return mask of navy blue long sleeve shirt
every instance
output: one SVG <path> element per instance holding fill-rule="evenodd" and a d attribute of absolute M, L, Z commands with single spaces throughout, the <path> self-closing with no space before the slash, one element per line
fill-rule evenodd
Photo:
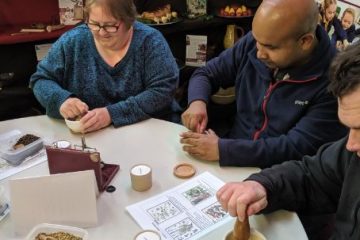
<path fill-rule="evenodd" d="M 304 65 L 287 70 L 289 79 L 274 82 L 271 69 L 267 68 L 256 56 L 256 42 L 251 32 L 237 42 L 234 47 L 226 50 L 217 57 L 208 62 L 206 66 L 196 70 L 190 80 L 188 103 L 198 100 L 209 102 L 210 95 L 216 92 L 220 87 L 225 88 L 235 85 L 236 105 L 237 110 L 234 123 L 228 137 L 219 140 L 220 166 L 249 166 L 266 167 L 292 159 L 301 159 L 303 155 L 315 153 L 322 144 L 339 139 L 346 134 L 345 128 L 339 123 L 337 115 L 337 100 L 327 91 L 328 79 L 327 73 L 329 64 L 336 51 L 330 44 L 329 38 L 322 27 L 318 26 L 316 33 L 319 43 L 313 53 L 310 61 Z"/>

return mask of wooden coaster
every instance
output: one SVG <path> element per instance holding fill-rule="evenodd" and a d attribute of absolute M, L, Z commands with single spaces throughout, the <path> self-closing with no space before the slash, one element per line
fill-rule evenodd
<path fill-rule="evenodd" d="M 186 163 L 182 163 L 177 165 L 176 165 L 173 172 L 175 176 L 179 177 L 180 178 L 189 178 L 193 176 L 196 172 L 196 170 L 194 166 L 190 164 Z"/>

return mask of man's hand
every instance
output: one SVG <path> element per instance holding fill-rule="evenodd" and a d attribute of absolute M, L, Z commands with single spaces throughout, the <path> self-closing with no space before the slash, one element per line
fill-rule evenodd
<path fill-rule="evenodd" d="M 183 125 L 193 132 L 202 133 L 203 133 L 206 128 L 208 121 L 207 111 L 206 107 L 206 103 L 200 100 L 198 100 L 191 103 L 188 108 L 182 115 L 182 121 Z"/>
<path fill-rule="evenodd" d="M 226 211 L 233 217 L 237 216 L 241 222 L 247 217 L 257 213 L 268 205 L 266 189 L 259 183 L 255 181 L 246 181 L 244 182 L 238 182 L 228 183 L 218 190 L 216 196 L 222 207 Z"/>
<path fill-rule="evenodd" d="M 59 111 L 63 118 L 66 119 L 73 118 L 84 115 L 87 111 L 88 113 L 88 108 L 87 104 L 81 101 L 80 99 L 76 98 L 68 98 L 68 99 L 64 101 L 62 105 L 60 107 Z"/>
<path fill-rule="evenodd" d="M 104 108 L 97 108 L 87 112 L 87 114 L 83 116 L 80 120 L 81 123 L 83 127 L 83 131 L 86 132 L 90 132 L 98 130 L 103 128 L 106 127 L 111 124 L 111 118 L 109 113 L 106 107 L 102 107 Z"/>
<path fill-rule="evenodd" d="M 185 132 L 180 134 L 181 140 L 180 138 L 180 143 L 184 144 L 182 149 L 196 158 L 203 160 L 214 161 L 219 161 L 219 152 L 218 143 L 219 137 L 215 133 L 215 132 L 210 129 L 209 131 L 206 131 L 206 134 L 197 133 L 193 132 Z"/>

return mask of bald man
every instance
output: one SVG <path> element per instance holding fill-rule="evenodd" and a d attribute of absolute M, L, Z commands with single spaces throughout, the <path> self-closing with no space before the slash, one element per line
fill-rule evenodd
<path fill-rule="evenodd" d="M 315 153 L 319 146 L 325 143 L 339 139 L 345 135 L 345 129 L 339 122 L 337 116 L 337 103 L 335 98 L 327 92 L 328 78 L 327 73 L 329 64 L 335 53 L 324 30 L 317 25 L 318 19 L 318 9 L 314 0 L 264 0 L 256 12 L 252 26 L 252 31 L 242 38 L 231 48 L 224 51 L 217 57 L 209 61 L 206 66 L 196 70 L 190 80 L 188 91 L 188 107 L 182 116 L 182 122 L 191 131 L 182 133 L 180 141 L 183 145 L 183 150 L 199 160 L 218 161 L 221 166 L 254 166 L 263 168 L 292 159 L 301 159 L 303 155 L 310 155 Z M 220 139 L 215 132 L 207 128 L 208 118 L 207 108 L 211 94 L 217 92 L 220 87 L 227 88 L 235 85 L 236 97 L 236 116 L 228 135 Z"/>

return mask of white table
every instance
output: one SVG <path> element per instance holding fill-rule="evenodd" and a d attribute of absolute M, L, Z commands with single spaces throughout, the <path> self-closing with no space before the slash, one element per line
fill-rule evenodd
<path fill-rule="evenodd" d="M 260 171 L 256 168 L 219 167 L 218 163 L 211 163 L 193 159 L 182 151 L 179 141 L 179 133 L 187 130 L 183 126 L 155 119 L 151 119 L 129 126 L 116 128 L 111 127 L 86 135 L 87 145 L 91 147 L 96 147 L 100 153 L 104 162 L 120 164 L 120 169 L 111 184 L 116 187 L 116 191 L 112 193 L 103 192 L 97 200 L 99 222 L 97 227 L 87 229 L 91 240 L 131 240 L 141 229 L 125 210 L 126 206 L 153 196 L 180 184 L 187 180 L 176 178 L 173 174 L 173 169 L 176 164 L 186 162 L 195 165 L 197 174 L 208 171 L 226 182 L 231 181 L 241 181 L 252 173 Z M 24 133 L 34 133 L 48 141 L 67 140 L 75 144 L 80 144 L 80 135 L 72 134 L 67 128 L 64 121 L 51 119 L 45 116 L 40 116 L 0 122 L 0 134 L 13 129 L 18 129 Z M 295 213 L 284 211 L 278 211 L 268 215 L 254 216 L 250 218 L 250 224 L 264 234 L 268 240 L 294 239 L 307 239 L 306 235 L 300 221 Z M 153 170 L 153 185 L 151 189 L 145 192 L 136 192 L 131 187 L 129 171 L 132 166 L 139 163 L 145 163 L 151 166 Z M 8 179 L 48 174 L 47 162 L 45 162 L 1 181 L 8 194 Z M 0 240 L 22 239 L 22 236 L 14 236 L 10 215 L 0 223 Z M 222 240 L 227 233 L 233 228 L 232 222 L 201 239 L 212 240 Z"/>

